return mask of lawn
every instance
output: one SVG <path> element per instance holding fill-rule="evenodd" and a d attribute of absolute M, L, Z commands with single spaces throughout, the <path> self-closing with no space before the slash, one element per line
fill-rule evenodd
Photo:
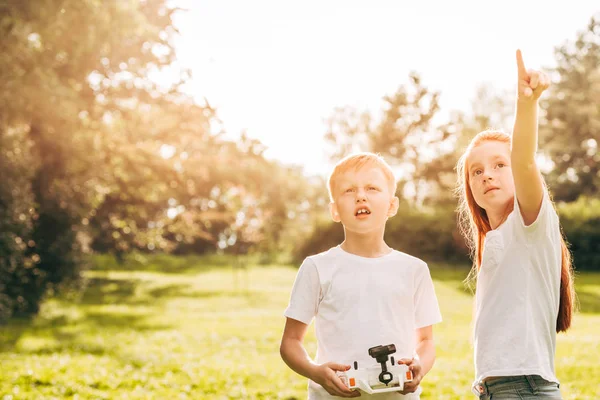
<path fill-rule="evenodd" d="M 306 395 L 306 380 L 292 372 L 280 359 L 278 348 L 284 320 L 282 313 L 286 306 L 296 270 L 285 266 L 258 266 L 236 271 L 221 259 L 158 256 L 147 258 L 138 256 L 119 268 L 109 257 L 95 257 L 93 270 L 87 273 L 88 289 L 77 299 L 53 299 L 45 303 L 39 316 L 31 320 L 13 320 L 0 328 L 0 399 L 304 399 Z M 424 380 L 424 399 L 475 399 L 468 393 L 473 374 L 470 335 L 472 298 L 460 282 L 467 272 L 464 268 L 431 266 L 444 320 L 435 330 L 438 357 L 434 368 Z M 600 399 L 600 274 L 579 274 L 576 281 L 581 308 L 569 333 L 559 335 L 556 366 L 564 399 Z M 308 352 L 315 353 L 314 332 L 312 326 L 307 341 Z"/>

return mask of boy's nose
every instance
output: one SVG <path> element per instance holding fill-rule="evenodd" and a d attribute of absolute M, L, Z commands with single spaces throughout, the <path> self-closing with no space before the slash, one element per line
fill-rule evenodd
<path fill-rule="evenodd" d="M 366 193 L 363 191 L 361 190 L 357 192 L 356 199 L 356 203 L 360 203 L 361 202 L 366 201 Z"/>

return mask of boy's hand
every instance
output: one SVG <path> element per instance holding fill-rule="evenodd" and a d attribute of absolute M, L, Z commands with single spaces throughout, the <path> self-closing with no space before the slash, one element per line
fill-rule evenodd
<path fill-rule="evenodd" d="M 350 390 L 336 374 L 336 371 L 346 371 L 350 369 L 350 365 L 346 365 L 332 362 L 322 364 L 317 367 L 314 374 L 311 378 L 312 380 L 320 385 L 331 395 L 347 398 L 358 397 L 360 396 L 360 392 Z"/>
<path fill-rule="evenodd" d="M 397 364 L 403 364 L 407 365 L 412 373 L 413 377 L 412 382 L 405 382 L 403 391 L 399 391 L 402 394 L 412 393 L 416 391 L 423 377 L 422 372 L 422 367 L 418 358 L 413 358 L 411 359 L 402 359 L 398 360 Z"/>
<path fill-rule="evenodd" d="M 522 55 L 520 50 L 517 50 L 516 56 L 518 71 L 518 93 L 517 97 L 519 101 L 536 101 L 541 96 L 542 92 L 548 88 L 550 84 L 550 78 L 543 72 L 530 69 L 526 70 Z"/>

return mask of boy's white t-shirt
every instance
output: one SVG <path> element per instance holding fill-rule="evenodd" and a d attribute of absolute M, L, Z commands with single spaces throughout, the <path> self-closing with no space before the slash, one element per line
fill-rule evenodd
<path fill-rule="evenodd" d="M 513 211 L 500 227 L 487 233 L 476 288 L 476 308 L 474 332 L 475 385 L 487 377 L 525 375 L 539 375 L 546 380 L 558 383 L 554 368 L 554 360 L 556 344 L 556 325 L 559 308 L 562 254 L 561 249 L 561 235 L 558 217 L 546 193 L 537 218 L 529 227 L 525 225 L 516 198 Z"/>
<path fill-rule="evenodd" d="M 395 359 L 412 358 L 415 353 L 415 329 L 441 322 L 441 316 L 431 277 L 426 263 L 419 259 L 395 250 L 379 258 L 367 258 L 349 253 L 338 246 L 323 253 L 308 257 L 300 267 L 291 293 L 289 305 L 283 315 L 309 325 L 314 317 L 317 341 L 316 363 L 336 362 L 351 365 L 357 360 L 359 368 L 378 365 L 375 359 L 368 355 L 368 349 L 375 346 L 393 344 L 396 348 Z M 328 394 L 321 386 L 309 380 L 308 399 L 331 399 L 338 398 Z M 370 396 L 379 400 L 419 398 L 420 387 L 415 394 L 404 396 L 395 392 Z M 368 395 L 361 393 L 363 398 Z"/>

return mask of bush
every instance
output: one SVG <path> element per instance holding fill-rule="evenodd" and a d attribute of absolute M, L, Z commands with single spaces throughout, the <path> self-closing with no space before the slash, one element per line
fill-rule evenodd
<path fill-rule="evenodd" d="M 584 197 L 580 197 L 577 201 L 569 203 L 562 203 L 557 206 L 557 210 L 559 214 L 562 227 L 573 256 L 575 270 L 600 270 L 600 200 Z"/>
<path fill-rule="evenodd" d="M 468 251 L 464 241 L 457 228 L 456 214 L 454 206 L 449 205 L 441 207 L 428 209 L 417 209 L 413 207 L 407 207 L 400 209 L 397 215 L 388 222 L 385 239 L 390 246 L 396 249 L 420 258 L 427 262 L 441 261 L 450 262 L 469 262 Z"/>
<path fill-rule="evenodd" d="M 454 262 L 469 262 L 468 251 L 464 242 L 457 229 L 455 212 L 453 206 L 447 206 L 434 209 L 418 209 L 402 204 L 397 214 L 387 222 L 385 237 L 386 243 L 393 248 L 420 258 L 427 262 L 439 261 Z M 293 256 L 294 261 L 297 265 L 306 257 L 326 250 L 341 243 L 345 239 L 341 224 L 330 222 L 323 222 L 316 226 L 311 236 L 297 247 Z"/>
<path fill-rule="evenodd" d="M 401 206 L 396 216 L 389 220 L 386 228 L 385 239 L 388 244 L 395 249 L 418 257 L 429 263 L 437 261 L 470 263 L 466 246 L 464 240 L 457 230 L 456 215 L 451 204 L 433 209 L 416 209 L 415 207 Z M 600 270 L 600 200 L 582 197 L 575 202 L 558 204 L 557 209 L 563 230 L 573 256 L 575 270 Z M 293 255 L 294 262 L 298 264 L 306 257 L 326 250 L 341 243 L 344 239 L 342 225 L 331 222 L 321 222 L 314 230 L 311 236 L 297 247 Z"/>
<path fill-rule="evenodd" d="M 29 182 L 31 174 L 30 162 L 26 148 L 22 145 L 20 133 L 16 132 L 14 136 L 8 135 L 0 135 L 0 173 L 2 180 L 0 187 L 0 322 L 6 320 L 14 313 L 26 308 L 25 297 L 26 293 L 21 285 L 34 283 L 39 272 L 35 265 L 37 258 L 31 251 L 32 228 L 34 200 Z"/>

